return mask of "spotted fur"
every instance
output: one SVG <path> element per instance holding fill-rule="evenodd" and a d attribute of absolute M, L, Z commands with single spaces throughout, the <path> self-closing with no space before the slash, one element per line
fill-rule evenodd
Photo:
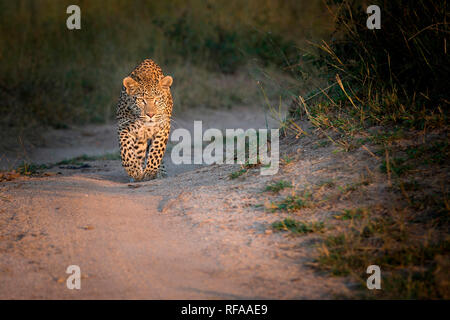
<path fill-rule="evenodd" d="M 123 167 L 130 177 L 137 181 L 152 179 L 165 175 L 165 170 L 162 162 L 170 132 L 170 122 L 173 104 L 170 88 L 173 79 L 169 76 L 164 76 L 160 67 L 150 59 L 146 59 L 134 69 L 130 75 L 123 79 L 123 85 L 117 108 L 118 131 L 121 157 Z"/>

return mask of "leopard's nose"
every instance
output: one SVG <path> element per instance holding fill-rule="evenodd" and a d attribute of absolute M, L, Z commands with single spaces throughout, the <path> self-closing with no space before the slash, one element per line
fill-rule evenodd
<path fill-rule="evenodd" d="M 149 116 L 151 118 L 156 114 L 152 112 L 147 112 L 147 116 Z"/>

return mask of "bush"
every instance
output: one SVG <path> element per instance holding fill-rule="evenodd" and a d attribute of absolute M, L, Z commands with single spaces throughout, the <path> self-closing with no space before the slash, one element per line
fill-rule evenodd
<path fill-rule="evenodd" d="M 358 0 L 334 0 L 327 2 L 335 16 L 336 25 L 333 40 L 330 44 L 323 42 L 318 46 L 322 51 L 314 63 L 327 65 L 327 78 L 336 83 L 327 90 L 328 94 L 326 98 L 321 96 L 322 101 L 332 99 L 332 104 L 339 105 L 346 104 L 353 112 L 355 119 L 372 124 L 381 124 L 391 122 L 422 128 L 426 120 L 430 122 L 436 113 L 440 114 L 440 121 L 446 117 L 444 110 L 449 106 L 448 74 L 450 74 L 450 66 L 446 38 L 449 32 L 448 22 L 449 14 L 446 1 L 421 0 L 412 2 L 408 1 L 373 1 L 369 4 L 377 4 L 381 10 L 381 29 L 369 30 L 366 25 L 367 16 L 365 2 Z M 343 82 L 337 86 L 336 79 Z"/>

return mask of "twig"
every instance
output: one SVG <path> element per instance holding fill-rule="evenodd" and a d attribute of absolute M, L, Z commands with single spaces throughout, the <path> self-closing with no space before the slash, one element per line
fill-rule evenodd
<path fill-rule="evenodd" d="M 362 148 L 366 150 L 369 154 L 379 160 L 380 158 L 372 152 L 364 145 L 362 145 Z"/>
<path fill-rule="evenodd" d="M 392 186 L 391 181 L 390 165 L 389 160 L 389 155 L 387 147 L 385 150 L 386 158 L 386 166 L 388 178 L 388 186 L 390 187 Z"/>

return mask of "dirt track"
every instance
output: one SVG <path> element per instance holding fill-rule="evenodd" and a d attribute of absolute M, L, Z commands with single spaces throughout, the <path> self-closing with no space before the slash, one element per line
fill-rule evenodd
<path fill-rule="evenodd" d="M 260 195 L 265 184 L 274 178 L 254 174 L 246 180 L 230 180 L 228 175 L 238 167 L 221 165 L 178 167 L 168 164 L 169 178 L 130 184 L 119 161 L 87 161 L 88 167 L 77 169 L 55 167 L 47 171 L 48 176 L 17 179 L 0 183 L 0 299 L 7 299 L 72 299 L 101 299 L 105 298 L 148 299 L 295 299 L 332 298 L 335 293 L 343 293 L 348 290 L 343 281 L 319 275 L 309 267 L 311 246 L 304 242 L 294 242 L 280 233 L 272 233 L 268 227 L 274 219 L 270 214 L 254 206 L 264 201 Z M 51 163 L 83 154 L 101 154 L 117 150 L 115 130 L 113 124 L 49 132 L 46 147 L 36 149 L 27 156 L 32 162 Z M 203 127 L 232 128 L 265 128 L 264 114 L 258 110 L 246 109 L 239 117 L 236 111 L 203 111 L 176 119 L 174 127 L 192 128 L 193 120 L 204 120 Z M 66 268 L 70 265 L 80 265 L 82 275 L 81 290 L 69 290 L 66 286 Z M 11 156 L 3 160 L 4 166 L 13 163 Z"/>

